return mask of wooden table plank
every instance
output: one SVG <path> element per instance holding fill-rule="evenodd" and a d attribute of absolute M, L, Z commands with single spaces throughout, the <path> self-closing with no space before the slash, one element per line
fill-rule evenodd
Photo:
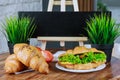
<path fill-rule="evenodd" d="M 88 73 L 74 73 L 62 71 L 56 68 L 55 65 L 57 63 L 53 62 L 49 64 L 50 72 L 50 73 L 46 75 L 47 74 L 42 74 L 36 71 L 30 72 L 25 73 L 16 75 L 12 74 L 6 74 L 4 70 L 4 62 L 6 58 L 9 54 L 7 53 L 5 54 L 1 54 L 0 57 L 0 80 L 107 80 L 109 79 L 120 75 L 120 60 L 114 57 L 112 57 L 111 63 L 107 65 L 108 66 L 104 69 L 100 71 Z"/>

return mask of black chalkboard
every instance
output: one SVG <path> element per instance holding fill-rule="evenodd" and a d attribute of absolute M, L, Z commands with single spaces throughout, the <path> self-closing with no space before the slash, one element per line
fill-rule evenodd
<path fill-rule="evenodd" d="M 26 16 L 27 16 L 31 17 L 35 19 L 35 23 L 37 26 L 37 28 L 33 36 L 31 36 L 36 38 L 38 36 L 87 36 L 87 34 L 85 30 L 86 25 L 86 21 L 90 19 L 90 17 L 92 17 L 95 15 L 93 14 L 99 15 L 103 12 L 30 12 L 25 11 L 21 12 L 18 13 L 19 17 Z M 111 16 L 111 12 L 104 12 L 105 13 L 109 15 L 110 16 Z"/>

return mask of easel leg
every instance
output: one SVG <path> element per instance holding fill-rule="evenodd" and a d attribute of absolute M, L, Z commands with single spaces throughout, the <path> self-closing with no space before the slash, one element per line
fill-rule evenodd
<path fill-rule="evenodd" d="M 47 49 L 46 48 L 47 41 L 42 41 L 42 44 L 41 49 L 43 50 Z"/>
<path fill-rule="evenodd" d="M 79 46 L 84 46 L 84 43 L 80 41 L 79 44 Z"/>

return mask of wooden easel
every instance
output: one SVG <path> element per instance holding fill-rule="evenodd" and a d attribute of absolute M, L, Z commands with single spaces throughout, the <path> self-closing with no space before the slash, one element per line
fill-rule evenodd
<path fill-rule="evenodd" d="M 40 47 L 44 50 L 45 50 L 47 42 L 48 41 L 60 41 L 60 45 L 61 47 L 65 46 L 65 41 L 78 41 L 80 46 L 83 46 L 84 45 L 84 41 L 87 41 L 88 40 L 87 37 L 37 37 L 38 42 L 39 41 L 42 41 L 42 46 Z"/>
<path fill-rule="evenodd" d="M 73 5 L 74 11 L 79 11 L 79 10 L 78 6 L 79 8 L 78 4 L 78 0 L 49 0 L 48 7 L 47 11 L 51 12 L 53 8 L 54 5 L 60 5 L 60 11 L 64 12 L 65 10 L 66 12 L 66 6 L 69 5 Z"/>
<path fill-rule="evenodd" d="M 85 44 L 83 42 L 88 40 L 87 37 L 51 37 L 53 36 L 49 37 L 42 37 L 38 36 L 37 39 L 38 41 L 42 41 L 42 46 L 40 47 L 44 50 L 45 50 L 47 42 L 48 41 L 60 41 L 60 45 L 61 47 L 65 46 L 65 41 L 78 41 L 80 46 L 83 46 Z M 52 12 L 54 4 L 55 5 L 60 5 L 61 9 L 60 7 L 61 12 L 67 11 L 66 10 L 66 5 L 73 5 L 74 11 L 79 11 L 78 6 L 78 1 L 76 0 L 49 0 L 48 6 L 48 10 L 46 11 L 51 12 Z"/>

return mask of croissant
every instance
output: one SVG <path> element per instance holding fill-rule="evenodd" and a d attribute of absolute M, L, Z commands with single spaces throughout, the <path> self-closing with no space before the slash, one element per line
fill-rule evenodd
<path fill-rule="evenodd" d="M 5 61 L 5 67 L 4 68 L 6 73 L 13 73 L 21 71 L 27 68 L 26 67 L 26 66 L 20 62 L 17 58 L 15 54 L 11 54 L 13 55 L 8 56 L 6 60 Z"/>
<path fill-rule="evenodd" d="M 49 67 L 46 61 L 45 60 L 45 59 L 42 55 L 42 54 L 36 47 L 28 45 L 29 44 L 16 44 L 14 47 L 14 52 L 16 55 L 19 61 L 21 62 L 26 66 L 38 71 L 42 73 L 49 73 L 49 68 L 47 67 Z"/>

